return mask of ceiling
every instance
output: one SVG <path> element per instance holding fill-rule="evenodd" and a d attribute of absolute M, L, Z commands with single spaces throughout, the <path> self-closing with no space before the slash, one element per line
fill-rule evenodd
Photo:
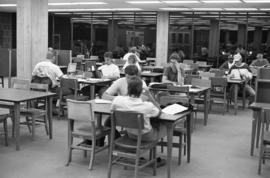
<path fill-rule="evenodd" d="M 145 4 L 147 3 L 139 4 L 131 4 L 126 2 L 131 0 L 48 0 L 49 3 L 58 3 L 62 2 L 66 3 L 71 2 L 103 2 L 107 4 L 91 5 L 67 5 L 49 6 L 49 11 L 53 9 L 57 11 L 67 11 L 67 9 L 72 11 L 76 11 L 76 9 L 80 11 L 125 11 L 129 11 L 129 9 L 125 9 L 119 10 L 119 8 L 138 8 L 143 11 L 163 11 L 159 8 L 189 8 L 183 10 L 195 10 L 193 11 L 201 10 L 205 10 L 209 11 L 209 9 L 200 9 L 203 8 L 212 8 L 212 10 L 220 11 L 227 11 L 224 8 L 257 8 L 253 10 L 258 10 L 262 9 L 270 11 L 270 0 L 233 0 L 234 1 L 239 1 L 239 3 L 203 3 L 206 1 L 219 1 L 228 2 L 232 0 L 184 0 L 186 1 L 199 1 L 196 3 L 168 3 L 162 2 L 166 0 L 154 0 L 160 3 L 152 4 Z M 16 12 L 16 7 L 0 7 L 0 12 Z M 0 4 L 16 4 L 17 0 L 0 0 Z M 251 1 L 256 2 L 263 1 L 266 3 L 246 3 L 246 1 Z M 150 1 L 155 1 L 153 0 L 136 0 L 141 2 Z M 239 9 L 226 9 L 232 11 L 239 11 Z M 191 9 L 193 8 L 201 8 L 199 9 Z M 221 8 L 223 9 L 214 9 L 216 8 Z"/>

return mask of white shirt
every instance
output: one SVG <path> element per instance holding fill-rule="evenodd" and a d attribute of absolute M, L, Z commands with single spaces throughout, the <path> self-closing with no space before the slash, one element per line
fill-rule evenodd
<path fill-rule="evenodd" d="M 114 64 L 111 64 L 109 65 L 106 64 L 101 66 L 97 69 L 100 70 L 101 70 L 103 76 L 108 77 L 115 77 L 119 78 L 120 77 L 120 73 L 119 68 L 118 66 Z"/>
<path fill-rule="evenodd" d="M 134 64 L 133 65 L 136 65 L 139 71 L 141 71 L 141 68 L 138 62 L 137 62 Z M 123 67 L 123 71 L 128 65 L 132 65 L 130 64 L 128 62 L 127 60 Z"/>
<path fill-rule="evenodd" d="M 143 134 L 151 131 L 152 127 L 150 123 L 150 117 L 155 117 L 159 114 L 159 110 L 154 104 L 150 102 L 144 101 L 140 98 L 134 98 L 127 96 L 118 96 L 113 100 L 112 104 L 112 108 L 110 109 L 116 110 L 131 111 L 135 111 L 139 113 L 143 113 L 144 115 L 144 128 L 142 131 Z M 132 129 L 128 129 L 128 132 L 132 133 L 136 135 L 138 134 L 137 131 L 137 130 Z"/>
<path fill-rule="evenodd" d="M 138 62 L 141 62 L 140 58 L 135 54 L 130 52 L 128 53 L 123 56 L 123 60 L 129 61 L 128 60 L 129 56 L 131 55 L 135 55 Z"/>
<path fill-rule="evenodd" d="M 54 87 L 58 85 L 58 81 L 57 81 L 63 74 L 63 73 L 58 65 L 53 64 L 50 60 L 45 60 L 47 61 L 43 61 L 36 64 L 32 73 L 32 76 L 45 77 L 47 77 L 51 79 L 52 83 L 52 87 Z"/>

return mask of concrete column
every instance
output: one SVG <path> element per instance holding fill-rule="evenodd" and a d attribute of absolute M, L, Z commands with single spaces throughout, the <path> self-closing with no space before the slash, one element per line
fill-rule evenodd
<path fill-rule="evenodd" d="M 17 0 L 17 77 L 19 78 L 30 79 L 32 71 L 35 65 L 39 62 L 45 59 L 48 47 L 48 0 Z"/>
<path fill-rule="evenodd" d="M 246 41 L 246 29 L 247 31 L 246 25 L 240 24 L 238 26 L 238 32 L 237 41 L 237 45 L 243 45 L 241 46 L 245 47 Z"/>
<path fill-rule="evenodd" d="M 253 46 L 257 51 L 258 49 L 259 51 L 260 47 L 262 40 L 262 27 L 255 27 L 254 35 Z"/>
<path fill-rule="evenodd" d="M 118 35 L 117 37 L 118 31 L 118 27 L 117 22 L 118 21 L 114 20 L 115 21 L 109 20 L 108 25 L 108 49 L 109 51 L 113 51 L 118 44 Z"/>
<path fill-rule="evenodd" d="M 209 57 L 217 57 L 219 53 L 219 21 L 215 20 L 211 20 L 210 25 L 209 41 L 209 45 L 208 46 L 209 50 L 208 53 Z"/>
<path fill-rule="evenodd" d="M 156 64 L 159 65 L 165 66 L 167 62 L 168 56 L 168 43 L 169 25 L 169 13 L 167 12 L 158 12 L 157 15 L 157 25 L 156 44 Z"/>

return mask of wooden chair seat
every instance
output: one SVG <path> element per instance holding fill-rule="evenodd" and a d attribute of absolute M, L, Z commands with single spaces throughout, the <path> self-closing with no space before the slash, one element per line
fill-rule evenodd
<path fill-rule="evenodd" d="M 47 111 L 42 109 L 32 108 L 27 108 L 23 107 L 21 108 L 20 109 L 20 113 L 24 116 L 33 116 L 37 117 L 39 116 L 43 116 L 45 115 Z"/>
<path fill-rule="evenodd" d="M 93 135 L 92 127 L 91 126 L 87 126 L 83 125 L 85 126 L 81 126 L 77 128 L 72 133 L 73 136 L 78 136 L 78 137 L 82 136 L 87 137 L 92 137 Z M 95 134 L 97 138 L 103 137 L 109 134 L 110 132 L 110 128 L 104 127 L 99 127 L 101 128 L 96 128 L 95 130 Z"/>

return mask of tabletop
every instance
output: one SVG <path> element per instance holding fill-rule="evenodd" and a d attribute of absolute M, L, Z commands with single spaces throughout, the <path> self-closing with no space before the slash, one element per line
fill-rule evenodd
<path fill-rule="evenodd" d="M 0 88 L 0 101 L 18 102 L 21 102 L 34 99 L 42 98 L 47 97 L 54 96 L 56 95 L 55 93 L 47 92 L 41 92 L 37 91 L 25 90 L 10 88 Z"/>

